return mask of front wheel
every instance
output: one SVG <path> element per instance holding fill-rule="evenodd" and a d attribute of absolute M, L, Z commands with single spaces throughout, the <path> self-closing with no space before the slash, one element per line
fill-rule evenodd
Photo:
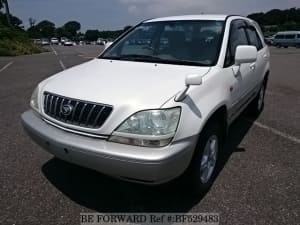
<path fill-rule="evenodd" d="M 216 170 L 220 153 L 222 152 L 221 149 L 223 147 L 222 142 L 222 135 L 221 126 L 217 122 L 210 122 L 204 129 L 200 135 L 198 143 L 196 147 L 193 159 L 189 168 L 186 175 L 187 183 L 189 183 L 192 190 L 195 195 L 203 194 L 208 191 L 212 184 L 216 176 Z"/>

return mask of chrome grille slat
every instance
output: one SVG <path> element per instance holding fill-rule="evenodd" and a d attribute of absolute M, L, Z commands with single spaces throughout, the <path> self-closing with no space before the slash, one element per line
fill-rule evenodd
<path fill-rule="evenodd" d="M 51 96 L 50 99 L 50 116 L 52 113 L 52 105 L 54 96 Z"/>
<path fill-rule="evenodd" d="M 79 119 L 77 120 L 82 121 L 82 117 L 84 112 L 87 105 L 87 104 L 86 102 L 81 110 L 79 117 Z M 80 122 L 79 123 L 80 125 Z"/>
<path fill-rule="evenodd" d="M 58 116 L 57 115 L 57 106 L 59 98 L 57 95 L 56 98 L 54 110 L 54 117 Z"/>
<path fill-rule="evenodd" d="M 60 108 L 59 115 L 61 118 L 61 110 L 64 103 L 64 99 L 65 100 L 63 97 L 60 105 L 60 106 L 59 110 Z"/>
<path fill-rule="evenodd" d="M 102 113 L 104 109 L 104 108 L 103 106 L 97 115 L 93 123 L 93 126 L 96 126 L 98 119 L 99 121 L 100 116 Z"/>
<path fill-rule="evenodd" d="M 50 117 L 67 124 L 95 129 L 100 128 L 112 112 L 112 106 L 107 105 L 103 104 L 84 101 L 61 96 L 47 92 L 44 92 L 44 113 Z M 62 108 L 67 105 L 71 108 L 70 114 L 65 113 L 64 115 L 62 112 Z"/>
<path fill-rule="evenodd" d="M 48 101 L 49 95 L 45 95 L 45 105 L 44 103 L 45 108 L 45 112 L 48 112 L 49 108 L 48 110 Z"/>
<path fill-rule="evenodd" d="M 76 102 L 75 107 L 74 107 L 71 119 L 71 121 L 74 121 L 74 118 L 76 110 L 79 104 L 79 102 Z"/>
<path fill-rule="evenodd" d="M 86 127 L 87 126 L 91 116 L 93 112 L 96 107 L 96 105 L 93 105 L 93 106 L 89 113 L 85 122 Z"/>

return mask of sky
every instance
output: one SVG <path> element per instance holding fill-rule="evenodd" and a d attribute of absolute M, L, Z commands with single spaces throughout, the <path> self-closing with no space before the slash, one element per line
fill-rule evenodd
<path fill-rule="evenodd" d="M 202 13 L 207 14 L 224 14 L 247 15 L 256 12 L 265 12 L 273 8 L 284 9 L 295 7 L 300 8 L 300 0 L 8 0 L 11 13 L 21 19 L 26 28 L 29 26 L 28 19 L 33 18 L 38 22 L 45 19 L 55 23 L 57 27 L 62 26 L 66 21 L 75 20 L 81 23 L 83 33 L 88 29 L 111 30 L 122 29 L 127 25 L 134 25 L 145 19 L 158 17 L 175 15 L 198 14 Z"/>

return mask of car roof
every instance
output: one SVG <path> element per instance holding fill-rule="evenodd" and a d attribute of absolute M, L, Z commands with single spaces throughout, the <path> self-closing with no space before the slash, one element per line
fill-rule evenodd
<path fill-rule="evenodd" d="M 164 17 L 152 19 L 145 21 L 145 23 L 150 22 L 170 21 L 190 20 L 212 20 L 225 21 L 228 16 L 229 15 L 222 15 L 206 14 L 203 14 L 199 15 L 188 15 L 176 16 Z"/>
<path fill-rule="evenodd" d="M 279 35 L 290 34 L 300 34 L 300 31 L 282 31 L 284 32 L 279 32 L 275 35 Z"/>

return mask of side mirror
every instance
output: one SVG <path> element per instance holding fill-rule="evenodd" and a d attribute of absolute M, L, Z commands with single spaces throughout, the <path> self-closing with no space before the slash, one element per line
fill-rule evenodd
<path fill-rule="evenodd" d="M 239 45 L 241 46 L 237 46 L 235 56 L 235 64 L 236 66 L 240 66 L 241 64 L 248 63 L 252 63 L 256 61 L 257 59 L 257 49 L 255 46 L 243 45 Z"/>
<path fill-rule="evenodd" d="M 185 80 L 185 82 L 186 86 L 195 85 L 201 85 L 202 83 L 202 76 L 197 74 L 191 74 L 187 76 Z"/>
<path fill-rule="evenodd" d="M 175 101 L 179 102 L 180 101 L 184 100 L 187 94 L 187 92 L 190 86 L 193 85 L 201 85 L 202 83 L 202 76 L 198 74 L 189 74 L 191 75 L 187 75 L 187 77 L 185 79 L 186 88 L 178 93 L 175 98 Z"/>
<path fill-rule="evenodd" d="M 107 42 L 104 47 L 104 51 L 105 50 L 114 42 Z"/>

